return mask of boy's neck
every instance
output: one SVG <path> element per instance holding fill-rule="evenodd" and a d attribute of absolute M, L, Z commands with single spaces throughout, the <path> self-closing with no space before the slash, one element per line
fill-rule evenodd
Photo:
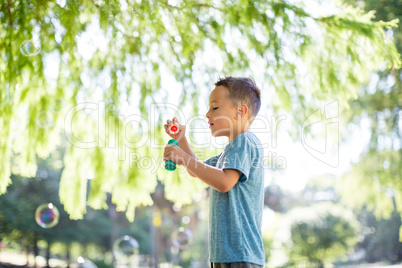
<path fill-rule="evenodd" d="M 229 137 L 229 143 L 233 142 L 234 139 L 239 135 L 243 133 L 248 132 L 250 125 L 251 127 L 252 120 L 251 122 L 249 118 L 244 118 L 236 122 L 234 122 L 234 127 L 232 131 L 230 133 L 228 139 Z"/>
<path fill-rule="evenodd" d="M 243 129 L 240 129 L 236 131 L 235 130 L 230 133 L 232 134 L 228 137 L 229 139 L 229 143 L 233 142 L 234 139 L 241 134 L 244 133 L 248 131 L 249 130 L 245 128 L 241 128 Z"/>

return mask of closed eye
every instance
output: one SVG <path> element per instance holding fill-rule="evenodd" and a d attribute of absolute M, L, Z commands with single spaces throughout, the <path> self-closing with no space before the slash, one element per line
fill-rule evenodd
<path fill-rule="evenodd" d="M 215 108 L 212 109 L 214 110 L 219 109 L 217 108 L 219 107 L 215 107 Z"/>

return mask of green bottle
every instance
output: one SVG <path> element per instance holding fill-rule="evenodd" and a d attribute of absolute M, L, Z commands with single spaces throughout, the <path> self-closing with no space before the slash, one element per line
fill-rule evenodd
<path fill-rule="evenodd" d="M 168 159 L 165 163 L 165 169 L 169 171 L 174 171 L 176 169 L 176 165 L 173 161 L 169 160 Z M 179 145 L 178 141 L 175 139 L 170 139 L 168 142 L 168 144 Z"/>

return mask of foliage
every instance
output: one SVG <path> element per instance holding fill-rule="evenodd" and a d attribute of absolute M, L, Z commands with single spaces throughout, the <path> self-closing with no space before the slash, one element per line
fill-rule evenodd
<path fill-rule="evenodd" d="M 98 268 L 112 268 L 114 267 L 110 264 L 105 263 L 103 260 L 91 260 L 96 266 Z"/>
<path fill-rule="evenodd" d="M 366 208 L 373 211 L 378 218 L 389 219 L 394 211 L 394 205 L 400 214 L 402 210 L 402 171 L 400 163 L 402 162 L 402 74 L 401 69 L 387 69 L 383 68 L 372 74 L 369 81 L 362 86 L 357 99 L 350 101 L 351 110 L 344 113 L 349 125 L 348 129 L 349 135 L 354 130 L 360 130 L 370 132 L 370 138 L 367 145 L 358 160 L 344 177 L 338 191 L 345 203 L 355 208 Z M 360 6 L 375 15 L 375 21 L 390 20 L 402 20 L 401 1 L 345 0 L 344 2 Z M 383 29 L 387 35 L 393 37 L 397 50 L 402 53 L 402 28 L 400 23 L 396 29 Z M 402 235 L 398 237 L 402 242 Z"/>
<path fill-rule="evenodd" d="M 301 263 L 306 260 L 309 267 L 320 267 L 324 263 L 332 261 L 348 252 L 357 242 L 360 227 L 358 222 L 352 212 L 338 205 L 330 203 L 319 203 L 311 207 L 295 209 L 291 212 L 292 223 L 290 228 L 291 242 L 289 245 L 289 263 Z"/>
<path fill-rule="evenodd" d="M 390 219 L 377 219 L 373 214 L 373 213 L 366 210 L 362 210 L 359 216 L 359 220 L 363 226 L 362 231 L 363 229 L 363 239 L 359 238 L 359 242 L 356 246 L 356 251 L 363 249 L 365 253 L 364 260 L 368 262 L 389 261 L 392 263 L 396 263 L 402 259 L 402 243 L 398 242 L 399 227 L 401 224 L 400 214 L 395 210 L 392 214 Z"/>
<path fill-rule="evenodd" d="M 386 194 L 386 198 L 384 197 L 384 204 L 377 204 L 385 209 L 389 209 L 393 210 L 390 220 L 374 216 L 373 208 L 368 205 L 363 204 L 365 193 L 371 186 L 361 180 L 353 178 L 349 178 L 348 185 L 348 189 L 343 189 L 344 192 L 337 191 L 337 185 L 340 179 L 332 175 L 323 175 L 308 180 L 304 189 L 300 192 L 288 194 L 285 191 L 276 203 L 289 205 L 284 206 L 285 212 L 297 206 L 307 208 L 325 201 L 341 205 L 341 196 L 349 196 L 349 203 L 353 203 L 356 205 L 353 209 L 354 214 L 360 223 L 359 242 L 353 247 L 355 256 L 349 255 L 347 260 L 343 259 L 338 259 L 336 264 L 351 264 L 360 261 L 372 262 L 387 261 L 396 262 L 402 260 L 402 243 L 398 242 L 399 228 L 401 224 L 400 214 L 396 210 L 395 201 L 392 197 L 392 192 L 384 190 Z M 354 181 L 360 184 L 359 196 L 349 189 L 355 189 Z"/>
<path fill-rule="evenodd" d="M 285 202 L 284 194 L 282 192 L 281 188 L 277 185 L 272 184 L 268 186 L 267 186 L 264 191 L 264 205 L 277 212 L 282 212 L 286 211 L 283 203 Z"/>
<path fill-rule="evenodd" d="M 400 204 L 402 204 L 401 195 L 399 189 L 394 187 L 400 185 L 400 180 L 395 177 L 399 172 L 397 163 L 392 164 L 390 168 L 384 169 L 382 164 L 385 158 L 392 157 L 398 158 L 399 152 L 378 152 L 375 154 L 368 154 L 365 159 L 354 165 L 353 170 L 351 171 L 343 177 L 340 183 L 338 192 L 342 195 L 342 200 L 351 206 L 356 209 L 365 207 L 369 210 L 375 211 L 376 216 L 379 218 L 389 218 L 394 208 L 394 202 L 396 202 L 398 211 L 401 210 Z M 359 195 L 355 194 L 358 189 Z"/>
<path fill-rule="evenodd" d="M 116 211 L 116 206 L 112 204 L 110 194 L 107 199 L 108 206 L 107 210 L 96 210 L 89 208 L 83 220 L 71 220 L 59 201 L 58 192 L 61 172 L 55 172 L 51 167 L 56 165 L 58 158 L 57 154 L 62 154 L 61 150 L 57 150 L 45 160 L 38 160 L 38 169 L 37 176 L 32 178 L 12 177 L 14 183 L 8 187 L 8 192 L 0 196 L 0 240 L 12 249 L 33 250 L 33 255 L 44 255 L 41 248 L 48 248 L 47 242 L 51 242 L 50 252 L 54 258 L 63 259 L 67 254 L 71 261 L 82 255 L 90 259 L 99 267 L 109 267 L 113 257 L 112 246 L 116 239 L 129 234 L 139 242 L 139 252 L 142 262 L 150 262 L 155 261 L 168 262 L 172 260 L 171 250 L 172 246 L 171 238 L 172 232 L 180 226 L 191 229 L 195 236 L 194 243 L 181 252 L 180 260 L 190 262 L 200 261 L 202 265 L 207 264 L 207 238 L 205 234 L 207 230 L 207 223 L 202 213 L 206 209 L 208 204 L 204 198 L 207 194 L 206 190 L 193 197 L 194 203 L 190 206 L 185 206 L 177 213 L 178 206 L 173 207 L 173 203 L 165 198 L 164 187 L 159 181 L 156 192 L 152 193 L 152 198 L 155 203 L 152 207 L 136 207 L 136 219 L 134 223 L 128 221 L 125 213 Z M 39 227 L 35 220 L 35 211 L 39 204 L 51 202 L 59 209 L 60 217 L 58 224 L 52 228 L 46 229 Z M 190 217 L 190 223 L 183 223 L 182 217 Z M 91 181 L 88 181 L 88 189 L 91 185 Z"/>
<path fill-rule="evenodd" d="M 39 161 L 38 177 L 29 178 L 13 177 L 13 184 L 9 187 L 7 192 L 0 197 L 0 239 L 13 247 L 20 246 L 31 248 L 37 247 L 39 241 L 46 241 L 56 244 L 62 245 L 63 250 L 67 245 L 78 244 L 80 249 L 73 251 L 71 256 L 77 257 L 77 254 L 82 255 L 87 246 L 95 247 L 97 252 L 111 252 L 112 242 L 118 237 L 113 237 L 112 229 L 117 230 L 116 236 L 125 235 L 130 235 L 136 238 L 140 245 L 140 254 L 147 254 L 149 251 L 149 240 L 147 228 L 149 220 L 140 209 L 140 215 L 134 227 L 129 223 L 124 214 L 120 213 L 116 214 L 116 222 L 113 222 L 109 214 L 109 210 L 113 209 L 113 205 L 107 210 L 97 210 L 89 209 L 83 220 L 70 220 L 68 215 L 59 201 L 58 192 L 60 177 L 60 172 L 56 172 L 46 168 L 47 161 Z M 58 224 L 52 228 L 46 229 L 39 227 L 35 220 L 35 210 L 40 204 L 51 202 L 60 211 L 60 216 Z M 57 252 L 63 256 L 65 252 Z"/>
<path fill-rule="evenodd" d="M 397 68 L 401 63 L 394 45 L 382 29 L 396 27 L 396 21 L 374 22 L 372 13 L 366 14 L 356 8 L 338 6 L 333 14 L 314 14 L 301 2 L 271 0 L 249 1 L 133 1 L 47 1 L 8 1 L 0 2 L 0 53 L 2 57 L 0 64 L 0 124 L 2 131 L 0 138 L 0 193 L 5 193 L 9 184 L 11 172 L 25 176 L 34 176 L 37 170 L 36 156 L 44 158 L 59 144 L 67 145 L 60 187 L 60 199 L 72 219 L 80 219 L 86 212 L 87 204 L 96 209 L 106 208 L 108 192 L 119 211 L 126 211 L 128 219 L 133 220 L 136 206 L 153 204 L 150 195 L 156 187 L 156 175 L 165 183 L 168 197 L 178 203 L 190 203 L 192 195 L 206 185 L 181 173 L 165 173 L 160 164 L 160 155 L 165 143 L 162 128 L 164 117 L 172 113 L 158 103 L 167 103 L 169 95 L 165 84 L 172 75 L 179 84 L 181 91 L 174 105 L 197 114 L 204 97 L 200 92 L 211 86 L 218 73 L 250 76 L 258 69 L 261 73 L 258 84 L 268 84 L 273 91 L 271 105 L 277 110 L 292 111 L 295 122 L 300 122 L 318 102 L 336 98 L 344 108 L 348 100 L 356 98 L 360 84 L 367 79 L 369 72 L 378 69 L 380 65 Z M 157 169 L 144 168 L 145 159 L 158 162 Z M 88 198 L 87 173 L 93 174 Z M 158 113 L 152 114 L 153 103 Z"/>
<path fill-rule="evenodd" d="M 356 181 L 362 185 L 360 188 L 361 195 L 349 190 L 345 193 L 337 191 L 337 185 L 339 182 L 339 178 L 331 174 L 326 174 L 308 180 L 303 190 L 299 192 L 288 192 L 275 185 L 266 188 L 266 205 L 272 209 L 281 208 L 280 213 L 276 214 L 275 220 L 279 222 L 274 226 L 271 222 L 272 230 L 268 230 L 264 233 L 271 235 L 276 243 L 269 245 L 264 248 L 268 251 L 277 251 L 281 252 L 284 250 L 278 245 L 278 241 L 283 242 L 285 250 L 291 258 L 285 266 L 293 267 L 297 267 L 308 261 L 307 258 L 302 258 L 292 255 L 293 249 L 292 243 L 285 242 L 288 236 L 286 235 L 290 228 L 284 219 L 290 215 L 291 219 L 298 219 L 299 212 L 301 220 L 307 218 L 307 215 L 316 214 L 315 207 L 323 202 L 331 202 L 338 206 L 342 205 L 340 197 L 344 195 L 350 197 L 350 202 L 364 200 L 365 191 L 370 187 L 365 184 L 361 181 Z M 393 211 L 390 219 L 380 219 L 375 217 L 372 210 L 369 206 L 362 204 L 353 208 L 353 213 L 360 224 L 358 235 L 358 243 L 353 246 L 353 252 L 336 259 L 336 262 L 331 263 L 336 266 L 356 264 L 362 262 L 374 263 L 375 262 L 385 261 L 396 263 L 402 259 L 402 243 L 398 242 L 399 227 L 401 223 L 400 215 L 397 211 L 391 195 L 387 197 Z M 268 258 L 270 267 L 277 267 L 283 262 L 279 254 L 273 254 L 272 259 Z M 353 178 L 350 178 L 349 183 L 350 189 L 354 189 Z M 352 213 L 348 207 L 346 214 Z M 317 231 L 317 236 L 323 234 Z M 386 208 L 388 206 L 378 204 Z M 388 191 L 388 195 L 393 192 Z M 330 212 L 331 208 L 326 210 Z M 279 228 L 281 225 L 284 229 Z M 301 206 L 303 209 L 299 210 Z"/>
<path fill-rule="evenodd" d="M 274 244 L 275 238 L 274 240 L 273 234 L 276 228 L 277 228 L 275 225 L 274 227 L 264 230 L 263 231 L 263 244 L 265 255 L 266 262 L 271 259 L 272 251 Z"/>
<path fill-rule="evenodd" d="M 311 178 L 307 181 L 303 190 L 295 192 L 283 189 L 278 185 L 272 183 L 265 188 L 264 205 L 268 207 L 273 211 L 285 214 L 295 207 L 308 207 L 322 201 L 331 201 L 337 203 L 339 200 L 338 195 L 335 191 L 335 187 L 337 178 L 334 175 L 324 174 L 315 178 Z"/>
<path fill-rule="evenodd" d="M 39 177 L 28 180 L 14 177 L 14 184 L 8 192 L 0 197 L 0 225 L 2 226 L 0 234 L 0 238 L 7 242 L 13 243 L 17 242 L 28 247 L 35 246 L 41 240 L 48 241 L 52 243 L 57 242 L 68 244 L 75 242 L 82 244 L 95 244 L 101 249 L 105 249 L 109 248 L 110 235 L 108 231 L 110 228 L 110 222 L 106 219 L 100 210 L 95 218 L 92 212 L 87 214 L 93 219 L 85 219 L 85 221 L 71 221 L 61 205 L 57 193 L 58 185 L 57 180 L 53 177 L 49 177 L 45 179 Z M 39 227 L 35 220 L 35 210 L 40 204 L 50 202 L 59 209 L 60 214 L 59 223 L 52 228 L 46 229 Z"/>

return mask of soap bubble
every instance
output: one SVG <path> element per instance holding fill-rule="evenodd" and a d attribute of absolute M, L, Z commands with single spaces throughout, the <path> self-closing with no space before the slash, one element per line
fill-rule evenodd
<path fill-rule="evenodd" d="M 113 245 L 113 253 L 116 259 L 119 260 L 125 259 L 129 259 L 134 255 L 139 254 L 139 245 L 137 241 L 137 240 L 130 236 L 126 235 L 115 240 L 114 244 Z"/>
<path fill-rule="evenodd" d="M 53 116 L 51 113 L 44 111 L 42 111 L 37 115 L 36 122 L 39 127 L 44 128 L 48 128 L 52 126 L 53 124 Z"/>
<path fill-rule="evenodd" d="M 193 239 L 193 236 L 191 231 L 182 227 L 180 227 L 180 228 L 173 232 L 171 236 L 172 243 L 174 247 L 181 249 L 183 249 L 192 243 Z"/>
<path fill-rule="evenodd" d="M 94 178 L 95 175 L 94 172 L 90 171 L 88 171 L 86 175 L 86 178 L 89 180 L 95 179 Z"/>
<path fill-rule="evenodd" d="M 173 204 L 172 209 L 177 212 L 178 212 L 182 209 L 181 205 L 175 204 Z"/>
<path fill-rule="evenodd" d="M 113 101 L 114 100 L 107 100 L 105 104 L 108 110 L 112 112 L 116 111 L 117 110 L 117 106 L 116 105 Z"/>
<path fill-rule="evenodd" d="M 36 44 L 32 39 L 30 40 L 26 40 L 21 43 L 20 48 L 21 53 L 25 56 L 34 56 L 40 53 L 41 49 L 39 44 Z"/>
<path fill-rule="evenodd" d="M 35 215 L 35 219 L 38 225 L 42 227 L 43 228 L 51 228 L 58 224 L 59 218 L 59 212 L 57 208 L 51 203 L 46 203 L 41 205 L 36 209 Z"/>
<path fill-rule="evenodd" d="M 185 224 L 189 224 L 191 220 L 192 219 L 188 216 L 183 216 L 182 219 L 182 223 Z"/>
<path fill-rule="evenodd" d="M 97 268 L 97 266 L 91 261 L 80 256 L 77 258 L 77 262 L 74 263 L 69 266 L 72 268 Z"/>
<path fill-rule="evenodd" d="M 59 112 L 62 110 L 65 102 L 64 100 L 60 98 L 56 98 L 51 101 L 50 109 L 54 112 L 58 113 Z"/>
<path fill-rule="evenodd" d="M 43 179 L 49 178 L 48 177 L 48 172 L 46 170 L 42 170 L 38 169 L 37 172 L 36 177 Z"/>

